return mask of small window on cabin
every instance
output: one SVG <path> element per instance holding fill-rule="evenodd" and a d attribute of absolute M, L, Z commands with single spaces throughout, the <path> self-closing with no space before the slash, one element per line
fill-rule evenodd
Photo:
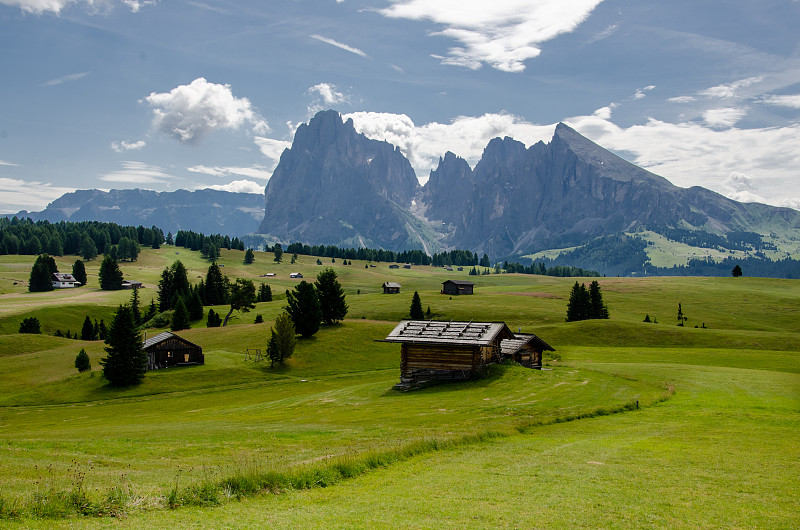
<path fill-rule="evenodd" d="M 170 358 L 174 357 L 173 356 L 173 353 L 170 351 L 167 352 L 167 357 Z"/>

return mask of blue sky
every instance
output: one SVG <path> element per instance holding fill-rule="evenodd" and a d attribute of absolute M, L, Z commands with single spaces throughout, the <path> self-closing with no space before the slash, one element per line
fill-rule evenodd
<path fill-rule="evenodd" d="M 401 147 L 423 183 L 442 155 L 449 150 L 475 164 L 491 137 L 512 136 L 528 145 L 551 138 L 555 124 L 563 120 L 594 141 L 681 186 L 701 185 L 736 199 L 800 208 L 800 4 L 797 0 L 669 0 L 494 0 L 274 0 L 268 1 L 166 0 L 0 0 L 0 212 L 37 211 L 65 192 L 77 189 L 145 188 L 159 190 L 213 188 L 261 193 L 284 148 L 290 144 L 295 129 L 318 110 L 332 108 L 353 119 L 358 131 Z"/>

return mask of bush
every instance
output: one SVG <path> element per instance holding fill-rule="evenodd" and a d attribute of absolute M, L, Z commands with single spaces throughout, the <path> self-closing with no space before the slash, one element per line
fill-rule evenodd
<path fill-rule="evenodd" d="M 41 334 L 40 321 L 35 317 L 28 317 L 23 320 L 20 325 L 19 333 L 36 334 Z"/>

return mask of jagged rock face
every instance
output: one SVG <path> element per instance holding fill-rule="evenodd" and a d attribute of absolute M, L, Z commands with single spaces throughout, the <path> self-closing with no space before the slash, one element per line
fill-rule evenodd
<path fill-rule="evenodd" d="M 285 150 L 266 188 L 266 213 L 259 232 L 287 241 L 298 241 L 308 243 L 383 247 L 397 249 L 404 248 L 409 237 L 405 219 L 419 184 L 411 165 L 398 149 L 388 143 L 369 139 L 355 131 L 352 120 L 344 122 L 336 111 L 323 111 L 297 129 L 291 149 Z"/>
<path fill-rule="evenodd" d="M 137 189 L 103 191 L 99 190 L 80 190 L 65 194 L 48 205 L 44 211 L 34 213 L 20 212 L 19 216 L 29 217 L 34 220 L 63 221 L 101 221 L 127 225 L 157 226 L 165 231 L 190 230 L 207 234 L 218 233 L 234 236 L 241 236 L 255 231 L 264 213 L 262 195 L 226 192 L 208 189 L 193 191 L 179 190 L 172 192 L 159 192 Z"/>
<path fill-rule="evenodd" d="M 461 166 L 458 172 L 452 170 L 454 163 L 445 158 L 432 176 L 423 193 L 428 218 L 454 224 L 456 229 L 450 245 L 498 256 L 582 244 L 594 237 L 620 232 L 641 225 L 674 225 L 683 221 L 697 227 L 720 224 L 732 229 L 746 228 L 749 205 L 742 205 L 702 188 L 680 189 L 665 179 L 627 162 L 585 138 L 564 124 L 559 124 L 549 145 L 540 142 L 526 149 L 523 144 L 510 138 L 492 140 L 487 146 L 480 161 L 471 173 Z M 455 188 L 459 190 L 455 200 L 448 201 L 447 193 Z"/>

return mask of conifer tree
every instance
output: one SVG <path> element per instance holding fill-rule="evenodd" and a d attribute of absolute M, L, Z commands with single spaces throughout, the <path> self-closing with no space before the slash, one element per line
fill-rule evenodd
<path fill-rule="evenodd" d="M 105 350 L 108 355 L 99 362 L 103 368 L 103 375 L 113 386 L 126 386 L 140 383 L 144 377 L 147 367 L 147 355 L 143 348 L 142 337 L 136 326 L 129 306 L 123 304 L 118 309 L 110 326 L 107 333 Z"/>
<path fill-rule="evenodd" d="M 206 326 L 209 327 L 220 327 L 222 321 L 221 317 L 213 309 L 209 309 Z"/>
<path fill-rule="evenodd" d="M 30 273 L 28 290 L 31 292 L 38 292 L 51 291 L 54 289 L 52 275 L 53 272 L 59 272 L 51 269 L 55 267 L 53 258 L 47 255 L 39 255 L 35 261 Z M 50 264 L 50 260 L 53 260 L 53 265 Z"/>
<path fill-rule="evenodd" d="M 24 334 L 41 334 L 41 326 L 40 322 L 37 317 L 27 317 L 20 323 L 19 333 Z"/>
<path fill-rule="evenodd" d="M 221 305 L 227 303 L 229 283 L 226 277 L 222 274 L 219 266 L 214 262 L 208 268 L 204 286 L 204 295 L 203 299 L 204 305 Z"/>
<path fill-rule="evenodd" d="M 101 290 L 118 290 L 122 288 L 123 275 L 117 263 L 110 255 L 106 255 L 101 265 L 99 272 L 99 279 Z"/>
<path fill-rule="evenodd" d="M 424 315 L 423 311 L 420 297 L 417 291 L 415 291 L 413 296 L 410 308 L 410 316 L 412 320 L 424 320 Z"/>
<path fill-rule="evenodd" d="M 80 249 L 80 254 L 83 259 L 88 261 L 96 258 L 98 254 L 98 249 L 93 239 L 87 235 L 83 239 Z"/>
<path fill-rule="evenodd" d="M 191 321 L 195 321 L 203 319 L 203 305 L 197 290 L 193 290 L 191 294 L 186 301 L 188 312 L 189 310 L 189 316 Z"/>
<path fill-rule="evenodd" d="M 598 281 L 595 280 L 591 282 L 589 289 L 589 314 L 588 318 L 593 319 L 609 319 L 609 314 L 608 309 L 604 302 L 603 303 L 602 295 Z"/>
<path fill-rule="evenodd" d="M 295 286 L 293 291 L 286 290 L 286 295 L 288 304 L 286 310 L 293 323 L 297 333 L 304 337 L 310 337 L 318 331 L 322 320 L 322 311 L 317 293 L 313 285 L 304 280 Z"/>
<path fill-rule="evenodd" d="M 267 284 L 261 284 L 259 288 L 259 292 L 258 301 L 261 302 L 272 302 L 272 294 L 271 287 Z"/>
<path fill-rule="evenodd" d="M 80 337 L 81 340 L 88 341 L 95 340 L 94 333 L 94 327 L 89 317 L 90 316 L 86 316 L 82 326 Z"/>
<path fill-rule="evenodd" d="M 274 257 L 274 262 L 279 263 L 280 263 L 282 259 L 283 251 L 280 244 L 276 243 L 273 249 Z"/>
<path fill-rule="evenodd" d="M 331 268 L 326 268 L 317 275 L 315 285 L 322 312 L 322 320 L 326 325 L 330 325 L 344 319 L 348 309 L 343 289 L 338 281 L 336 272 Z"/>
<path fill-rule="evenodd" d="M 142 317 L 140 309 L 140 303 L 138 293 L 138 288 L 133 288 L 130 303 L 131 310 L 133 315 L 134 321 L 137 326 L 140 326 L 142 322 Z"/>
<path fill-rule="evenodd" d="M 245 253 L 244 262 L 246 264 L 252 264 L 254 261 L 254 254 L 252 250 L 249 247 Z"/>
<path fill-rule="evenodd" d="M 292 355 L 296 345 L 296 331 L 293 322 L 287 313 L 283 313 L 276 318 L 270 333 L 270 337 L 267 347 L 267 354 L 273 366 L 276 362 L 282 363 Z"/>
<path fill-rule="evenodd" d="M 188 310 L 184 301 L 183 297 L 178 297 L 172 317 L 170 329 L 173 331 L 177 331 L 190 328 L 190 318 Z"/>
<path fill-rule="evenodd" d="M 580 284 L 576 281 L 571 291 L 568 303 L 566 321 L 569 322 L 584 320 L 589 318 L 591 304 L 589 294 L 584 284 Z"/>
<path fill-rule="evenodd" d="M 81 373 L 87 371 L 91 369 L 91 364 L 90 359 L 84 348 L 81 348 L 75 359 L 74 364 L 75 368 Z"/>
<path fill-rule="evenodd" d="M 84 262 L 79 259 L 74 262 L 72 269 L 72 274 L 75 279 L 82 286 L 86 285 L 88 280 L 87 275 L 85 268 Z"/>

